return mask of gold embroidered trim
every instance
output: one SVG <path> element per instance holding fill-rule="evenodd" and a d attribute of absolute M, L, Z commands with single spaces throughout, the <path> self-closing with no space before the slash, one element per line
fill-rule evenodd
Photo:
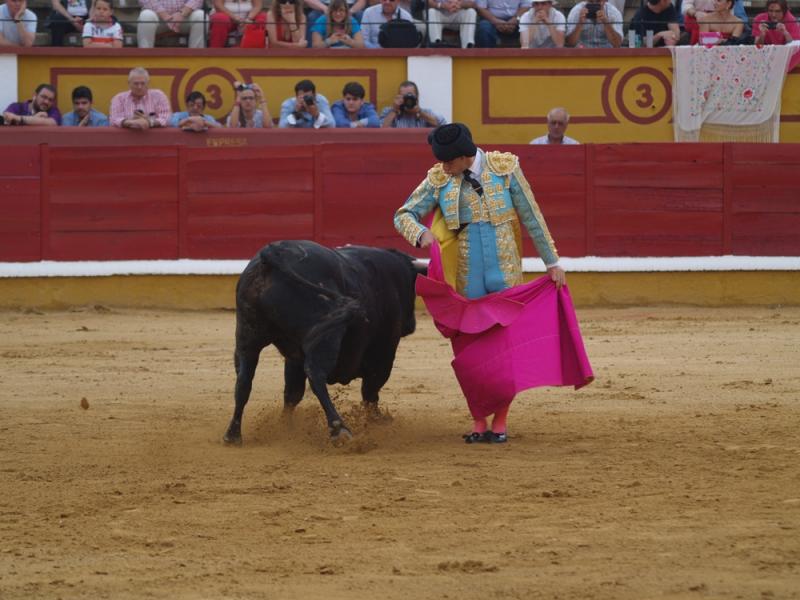
<path fill-rule="evenodd" d="M 430 184 L 437 188 L 440 188 L 447 184 L 447 183 L 450 178 L 443 170 L 441 163 L 438 163 L 428 171 L 427 178 Z"/>
<path fill-rule="evenodd" d="M 510 175 L 518 165 L 518 157 L 512 153 L 493 151 L 486 153 L 487 164 L 491 171 L 497 175 L 504 176 Z"/>

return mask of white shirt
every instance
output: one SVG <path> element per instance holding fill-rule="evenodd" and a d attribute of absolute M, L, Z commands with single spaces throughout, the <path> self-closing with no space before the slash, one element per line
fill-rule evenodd
<path fill-rule="evenodd" d="M 520 30 L 527 29 L 529 32 L 529 48 L 555 47 L 550 35 L 549 26 L 538 23 L 534 23 L 535 15 L 535 11 L 532 7 L 529 11 L 522 15 L 519 22 Z M 548 17 L 549 21 L 561 32 L 566 32 L 566 18 L 561 12 L 550 6 Z"/>
<path fill-rule="evenodd" d="M 0 6 L 0 27 L 4 38 L 10 43 L 16 45 L 21 45 L 22 41 L 17 30 L 17 24 L 13 22 L 14 16 L 10 14 L 8 6 L 4 4 Z M 35 33 L 37 26 L 37 17 L 30 9 L 26 9 L 22 21 L 25 30 L 30 33 Z"/>
<path fill-rule="evenodd" d="M 548 135 L 546 135 L 533 139 L 529 144 L 540 145 L 550 145 L 551 143 L 549 140 Z M 562 145 L 576 145 L 580 143 L 578 141 L 565 135 L 562 140 Z M 557 145 L 556 143 L 551 145 Z"/>
<path fill-rule="evenodd" d="M 390 20 L 383 13 L 383 8 L 381 4 L 370 6 L 363 11 L 361 22 L 361 31 L 365 44 L 365 48 L 381 48 L 379 41 L 380 26 Z M 413 16 L 402 8 L 398 8 L 391 16 L 391 18 L 397 18 L 398 10 L 401 19 L 407 20 L 413 22 Z"/>
<path fill-rule="evenodd" d="M 122 28 L 119 23 L 100 24 L 90 21 L 84 24 L 82 36 L 83 39 L 90 38 L 93 43 L 101 43 L 110 45 L 115 40 L 123 40 Z"/>

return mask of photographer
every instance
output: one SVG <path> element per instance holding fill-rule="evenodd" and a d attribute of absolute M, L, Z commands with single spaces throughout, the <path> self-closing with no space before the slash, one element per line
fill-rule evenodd
<path fill-rule="evenodd" d="M 226 127 L 239 128 L 272 128 L 274 125 L 262 90 L 258 84 L 244 84 L 237 81 L 234 85 L 236 92 L 236 99 L 233 108 L 226 121 Z"/>
<path fill-rule="evenodd" d="M 566 40 L 568 46 L 591 48 L 620 48 L 623 37 L 623 18 L 619 10 L 605 0 L 599 0 L 595 2 L 580 1 L 572 8 L 567 18 L 567 33 Z"/>
<path fill-rule="evenodd" d="M 329 102 L 325 96 L 316 93 L 315 84 L 309 80 L 302 80 L 295 85 L 295 97 L 289 98 L 282 102 L 279 124 L 280 128 L 320 128 L 335 127 L 335 122 L 330 107 Z"/>
<path fill-rule="evenodd" d="M 383 109 L 380 116 L 382 122 L 381 126 L 385 128 L 422 128 L 435 127 L 446 123 L 445 118 L 431 110 L 420 106 L 418 89 L 415 83 L 411 81 L 405 81 L 400 84 L 398 93 L 395 97 L 393 105 Z"/>
<path fill-rule="evenodd" d="M 788 7 L 786 0 L 769 0 L 766 6 L 766 12 L 757 15 L 754 20 L 753 27 L 755 38 L 754 43 L 766 45 L 781 45 L 788 44 L 795 40 L 800 40 L 800 27 Z"/>

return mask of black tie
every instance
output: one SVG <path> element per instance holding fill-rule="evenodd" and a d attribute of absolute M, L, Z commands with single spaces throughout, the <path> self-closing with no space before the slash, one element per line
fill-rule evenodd
<path fill-rule="evenodd" d="M 472 188 L 479 196 L 483 196 L 483 189 L 479 181 L 473 177 L 469 169 L 465 169 L 463 172 L 464 179 L 470 184 Z"/>

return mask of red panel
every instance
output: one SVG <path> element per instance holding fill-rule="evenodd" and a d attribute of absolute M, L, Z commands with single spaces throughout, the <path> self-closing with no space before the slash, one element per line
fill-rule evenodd
<path fill-rule="evenodd" d="M 732 216 L 732 242 L 734 254 L 743 255 L 798 256 L 798 231 L 800 231 L 800 214 L 745 214 Z"/>
<path fill-rule="evenodd" d="M 732 191 L 733 204 L 732 209 L 734 213 L 751 212 L 774 212 L 800 214 L 800 186 L 794 185 L 783 187 L 775 185 L 758 185 L 756 186 L 737 186 Z"/>
<path fill-rule="evenodd" d="M 0 174 L 0 178 L 11 177 L 32 177 L 38 180 L 40 175 L 40 155 L 39 146 L 0 146 Z"/>
<path fill-rule="evenodd" d="M 98 232 L 94 233 L 74 232 L 54 232 L 50 234 L 45 258 L 49 260 L 119 260 L 142 259 L 178 259 L 177 232 L 174 230 L 164 231 L 130 232 Z"/>
<path fill-rule="evenodd" d="M 160 202 L 175 205 L 177 201 L 177 171 L 170 174 L 157 175 L 143 174 L 139 175 L 129 174 L 112 175 L 101 173 L 89 176 L 55 176 L 50 178 L 50 204 L 67 204 L 72 206 L 100 200 L 102 206 L 107 206 L 110 211 L 115 211 L 117 204 L 147 203 Z"/>
<path fill-rule="evenodd" d="M 40 245 L 41 243 L 41 237 L 38 228 L 34 231 L 27 231 L 3 232 L 0 236 L 0 261 L 5 262 L 19 262 L 38 261 L 42 260 Z"/>
<path fill-rule="evenodd" d="M 735 166 L 734 171 L 746 164 L 765 165 L 773 165 L 778 164 L 800 166 L 800 144 L 746 144 L 738 143 L 736 144 L 730 144 L 732 161 Z"/>
<path fill-rule="evenodd" d="M 593 186 L 598 187 L 633 187 L 641 189 L 664 188 L 704 188 L 721 189 L 723 184 L 722 170 L 718 168 L 711 169 L 706 165 L 693 165 L 661 163 L 654 165 L 634 165 L 616 166 L 612 168 L 605 168 L 595 164 Z"/>
<path fill-rule="evenodd" d="M 652 167 L 651 175 L 658 175 L 658 166 L 680 163 L 705 165 L 709 167 L 716 165 L 718 169 L 723 163 L 723 144 L 671 144 L 646 143 L 642 144 L 617 144 L 611 145 L 595 144 L 595 163 L 598 169 L 606 169 L 606 163 L 626 170 L 634 164 L 644 164 L 649 163 Z"/>
<path fill-rule="evenodd" d="M 686 213 L 716 211 L 722 211 L 722 189 L 671 189 L 651 188 L 644 192 L 637 187 L 611 188 L 597 189 L 595 204 L 598 211 L 605 212 L 618 212 L 643 213 L 671 211 L 678 213 Z"/>
<path fill-rule="evenodd" d="M 51 231 L 151 231 L 177 228 L 176 204 L 170 204 L 154 202 L 116 203 L 108 205 L 99 200 L 78 205 L 66 204 L 51 204 Z"/>

